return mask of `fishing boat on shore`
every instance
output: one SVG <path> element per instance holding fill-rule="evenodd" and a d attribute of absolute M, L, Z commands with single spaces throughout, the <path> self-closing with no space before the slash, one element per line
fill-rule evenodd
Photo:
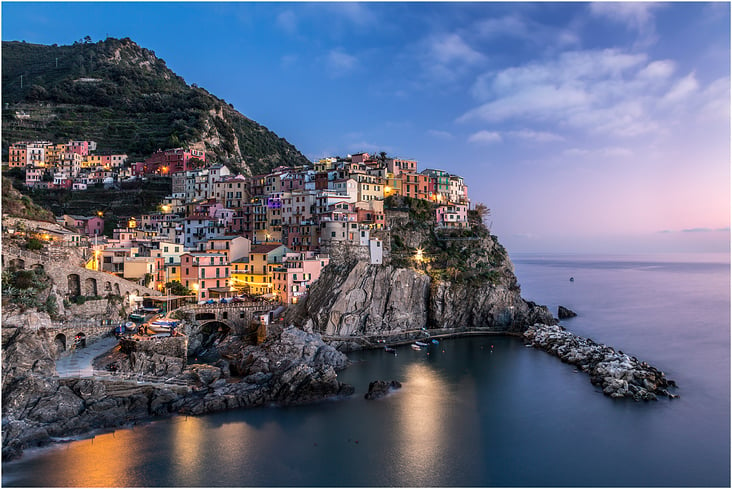
<path fill-rule="evenodd" d="M 155 333 L 168 333 L 177 326 L 178 322 L 176 321 L 159 320 L 155 320 L 148 324 L 147 327 L 148 331 Z"/>

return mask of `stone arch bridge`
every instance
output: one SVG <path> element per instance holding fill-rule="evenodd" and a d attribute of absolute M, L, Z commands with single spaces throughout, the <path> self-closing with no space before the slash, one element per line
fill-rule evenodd
<path fill-rule="evenodd" d="M 19 249 L 13 246 L 3 246 L 2 253 L 2 268 L 11 267 L 30 270 L 40 268 L 52 279 L 61 295 L 71 297 L 80 295 L 93 296 L 105 296 L 109 294 L 118 295 L 126 298 L 130 296 L 162 295 L 159 291 L 142 286 L 111 274 L 87 269 L 69 262 L 65 259 L 63 254 L 41 254 Z"/>
<path fill-rule="evenodd" d="M 225 325 L 233 334 L 242 335 L 253 334 L 262 323 L 261 316 L 270 315 L 273 306 L 267 302 L 253 302 L 218 304 L 204 304 L 185 306 L 176 310 L 190 320 L 197 322 L 199 327 L 203 328 L 218 323 Z"/>

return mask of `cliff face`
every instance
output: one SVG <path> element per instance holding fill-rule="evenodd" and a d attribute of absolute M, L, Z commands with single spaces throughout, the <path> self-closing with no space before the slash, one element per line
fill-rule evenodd
<path fill-rule="evenodd" d="M 375 265 L 340 254 L 323 272 L 306 299 L 287 319 L 312 327 L 316 331 L 349 343 L 349 347 L 358 347 L 358 336 L 388 336 L 394 339 L 409 339 L 409 334 L 418 334 L 421 329 L 459 331 L 477 328 L 518 333 L 537 322 L 551 324 L 557 323 L 547 308 L 522 299 L 513 266 L 505 250 L 478 220 L 474 220 L 470 229 L 439 233 L 435 231 L 428 204 L 414 203 L 419 209 L 387 211 L 387 220 L 392 231 L 384 236 L 385 265 Z M 417 259 L 416 249 L 422 250 Z M 369 346 L 368 340 L 361 345 Z"/>

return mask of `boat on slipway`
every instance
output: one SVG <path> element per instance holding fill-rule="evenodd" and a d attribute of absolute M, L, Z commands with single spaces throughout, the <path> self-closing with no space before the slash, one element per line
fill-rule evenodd
<path fill-rule="evenodd" d="M 154 333 L 169 333 L 178 325 L 178 321 L 156 320 L 147 325 L 147 330 Z"/>

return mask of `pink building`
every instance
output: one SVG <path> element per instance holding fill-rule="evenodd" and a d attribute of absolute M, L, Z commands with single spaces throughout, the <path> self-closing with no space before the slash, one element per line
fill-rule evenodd
<path fill-rule="evenodd" d="M 329 262 L 329 257 L 322 255 L 316 255 L 311 252 L 306 252 L 302 253 L 288 253 L 284 256 L 282 266 L 278 267 L 273 270 L 273 290 L 279 300 L 283 303 L 296 303 L 303 296 L 307 293 L 311 285 L 319 278 L 321 271 Z"/>
<path fill-rule="evenodd" d="M 80 234 L 88 236 L 101 235 L 103 234 L 104 226 L 104 219 L 97 216 L 93 216 L 89 217 L 76 215 L 63 215 L 65 225 L 75 230 Z"/>
<path fill-rule="evenodd" d="M 386 160 L 387 168 L 388 172 L 395 176 L 399 176 L 403 172 L 417 172 L 417 162 L 414 160 L 404 160 L 391 158 Z"/>
<path fill-rule="evenodd" d="M 229 289 L 230 271 L 230 265 L 227 255 L 223 253 L 183 253 L 181 257 L 181 283 L 195 293 L 197 301 L 207 300 L 221 295 L 226 295 Z"/>
<path fill-rule="evenodd" d="M 468 226 L 467 217 L 467 205 L 457 204 L 440 205 L 436 210 L 437 226 L 445 228 L 462 228 Z"/>
<path fill-rule="evenodd" d="M 82 156 L 86 156 L 89 155 L 89 141 L 70 141 L 68 145 L 68 152 L 76 153 Z"/>

